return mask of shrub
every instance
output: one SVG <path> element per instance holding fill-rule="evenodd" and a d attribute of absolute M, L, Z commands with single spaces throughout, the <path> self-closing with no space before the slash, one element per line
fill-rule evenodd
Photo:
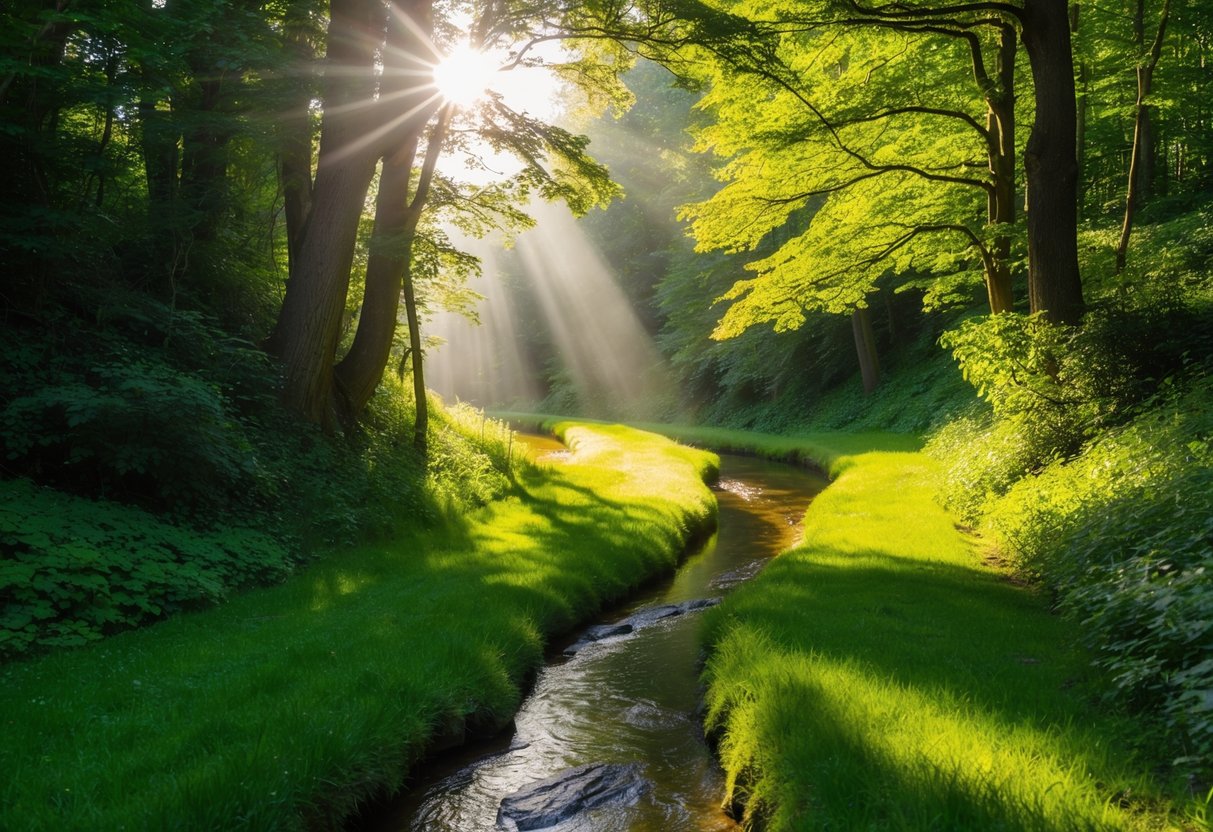
<path fill-rule="evenodd" d="M 0 660 L 41 648 L 77 645 L 182 610 L 217 602 L 238 588 L 279 579 L 289 572 L 292 562 L 289 551 L 269 534 L 237 526 L 209 532 L 170 524 L 141 509 L 69 495 L 19 479 L 0 483 Z"/>
<path fill-rule="evenodd" d="M 258 465 L 242 426 L 231 414 L 222 394 L 214 385 L 153 360 L 140 358 L 126 363 L 110 362 L 94 367 L 84 377 L 68 378 L 12 399 L 0 412 L 0 441 L 9 463 L 62 487 L 123 498 L 164 510 L 208 508 L 256 493 Z"/>
<path fill-rule="evenodd" d="M 1052 463 L 1038 475 L 1019 480 L 1003 498 L 988 505 L 985 526 L 1026 571 L 1039 576 L 1056 591 L 1062 609 L 1079 621 L 1084 636 L 1126 703 L 1158 712 L 1182 750 L 1176 762 L 1182 767 L 1208 770 L 1213 752 L 1213 544 L 1213 379 L 1205 378 L 1185 392 L 1164 394 L 1158 404 L 1125 426 L 1098 437 L 1076 459 Z"/>

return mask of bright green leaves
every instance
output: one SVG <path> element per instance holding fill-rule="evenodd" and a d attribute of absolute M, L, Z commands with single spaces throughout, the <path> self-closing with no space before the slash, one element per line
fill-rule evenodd
<path fill-rule="evenodd" d="M 787 26 L 779 48 L 779 65 L 742 71 L 719 64 L 706 68 L 701 79 L 709 88 L 700 105 L 714 120 L 696 132 L 697 147 L 726 159 L 718 173 L 725 184 L 711 199 L 682 208 L 700 250 L 758 253 L 746 267 L 758 275 L 738 281 L 720 300 L 732 301 L 713 337 L 733 338 L 752 325 L 769 324 L 778 330 L 799 328 L 808 312 L 842 313 L 858 307 L 883 276 L 891 272 L 903 280 L 945 278 L 947 285 L 931 297 L 935 304 L 974 291 L 974 275 L 982 273 L 988 181 L 984 99 L 972 78 L 971 54 L 960 39 L 853 26 Z"/>
<path fill-rule="evenodd" d="M 282 544 L 262 532 L 237 527 L 207 533 L 174 526 L 139 509 L 79 498 L 36 486 L 27 480 L 0 481 L 0 637 L 0 659 L 12 658 L 36 647 L 75 646 L 168 613 L 220 600 L 236 588 L 279 579 L 289 571 L 292 560 Z"/>

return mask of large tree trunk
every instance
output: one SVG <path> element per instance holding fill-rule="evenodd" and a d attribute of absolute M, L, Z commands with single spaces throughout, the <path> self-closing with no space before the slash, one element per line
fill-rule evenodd
<path fill-rule="evenodd" d="M 1035 86 L 1035 118 L 1025 153 L 1029 271 L 1029 299 L 1031 311 L 1057 323 L 1077 323 L 1085 310 L 1077 254 L 1077 190 L 1076 105 L 1069 22 L 1065 0 L 1025 0 L 1022 12 L 1024 42 L 1028 55 Z"/>
<path fill-rule="evenodd" d="M 424 209 L 449 122 L 450 111 L 448 107 L 435 126 L 428 143 L 425 160 L 413 198 L 407 202 L 409 176 L 416 146 L 416 139 L 397 156 L 385 158 L 377 207 L 374 237 L 381 249 L 372 251 L 367 265 L 365 296 L 354 341 L 348 353 L 335 368 L 347 415 L 356 418 L 365 407 L 386 369 L 395 332 L 399 302 L 404 281 L 410 282 L 408 297 L 413 295 L 410 264 L 413 241 Z M 413 354 L 415 372 L 422 362 L 418 341 Z M 411 322 L 418 320 L 417 310 L 405 308 Z M 425 406 L 423 399 L 418 402 L 419 409 Z M 406 306 L 416 301 L 406 299 Z M 410 332 L 418 327 L 412 322 Z"/>
<path fill-rule="evenodd" d="M 1153 135 L 1149 107 L 1147 99 L 1152 89 L 1153 74 L 1159 61 L 1169 15 L 1170 0 L 1164 0 L 1156 36 L 1147 60 L 1136 67 L 1137 88 L 1134 135 L 1128 176 L 1125 209 L 1121 232 L 1116 249 L 1116 272 L 1120 273 L 1126 265 L 1128 247 L 1136 210 L 1139 203 L 1149 195 L 1153 180 Z M 1138 0 L 1135 22 L 1135 33 L 1139 48 L 1144 44 L 1144 0 Z"/>
<path fill-rule="evenodd" d="M 365 293 L 353 344 L 335 370 L 343 415 L 352 420 L 360 415 L 386 370 L 395 331 L 402 284 L 411 256 L 412 245 L 442 148 L 450 111 L 442 113 L 429 140 L 424 165 L 411 200 L 409 189 L 422 123 L 414 119 L 407 120 L 408 130 L 395 136 L 398 146 L 383 156 L 372 244 L 366 272 Z M 384 92 L 403 113 L 414 109 L 427 115 L 428 85 L 424 71 L 425 39 L 432 30 L 432 0 L 415 0 L 407 7 L 398 9 L 389 30 Z"/>
<path fill-rule="evenodd" d="M 408 192 L 418 140 L 414 138 L 392 154 L 384 157 L 379 180 L 373 235 L 366 270 L 364 295 L 354 339 L 348 352 L 335 368 L 338 394 L 344 419 L 351 422 L 359 417 L 381 379 L 391 348 L 400 300 L 402 277 L 411 253 L 413 235 L 406 230 L 409 224 Z"/>
<path fill-rule="evenodd" d="M 1016 209 L 1015 188 L 1015 98 L 1014 77 L 1017 36 L 1015 29 L 1008 24 L 1001 26 L 997 68 L 997 88 L 987 96 L 987 119 L 989 167 L 994 187 L 988 194 L 988 222 L 996 227 L 1010 229 L 1015 220 Z M 1003 230 L 994 237 L 990 255 L 991 268 L 987 268 L 986 281 L 990 310 L 992 314 L 1010 311 L 1013 307 L 1012 280 L 1010 271 L 1011 233 Z"/>
<path fill-rule="evenodd" d="M 299 250 L 304 237 L 307 219 L 311 209 L 313 137 L 310 109 L 313 85 L 300 83 L 298 79 L 293 79 L 289 92 L 291 100 L 277 125 L 279 140 L 279 175 L 283 196 L 288 255 L 288 274 L 298 268 Z M 305 4 L 299 3 L 289 7 L 285 27 L 285 50 L 291 57 L 291 65 L 295 73 L 304 78 L 312 69 L 315 62 L 315 51 L 309 39 L 309 26 Z"/>
<path fill-rule="evenodd" d="M 358 224 L 381 146 L 367 139 L 373 132 L 376 51 L 382 42 L 386 20 L 385 7 L 376 0 L 331 0 L 324 85 L 324 116 L 312 209 L 270 347 L 282 360 L 285 378 L 283 402 L 305 418 L 329 428 L 336 424 L 332 391 L 333 364 L 349 282 Z"/>
<path fill-rule="evenodd" d="M 866 393 L 870 393 L 879 385 L 880 377 L 880 370 L 873 328 L 871 322 L 870 310 L 866 307 L 860 307 L 853 310 L 852 315 L 852 326 L 857 355 L 860 367 L 863 386 Z"/>

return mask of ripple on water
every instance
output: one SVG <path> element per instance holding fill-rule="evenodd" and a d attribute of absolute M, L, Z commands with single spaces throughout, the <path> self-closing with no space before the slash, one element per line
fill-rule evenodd
<path fill-rule="evenodd" d="M 745 501 L 751 501 L 763 494 L 763 488 L 735 479 L 720 479 L 716 485 L 717 489 L 735 494 Z"/>
<path fill-rule="evenodd" d="M 699 703 L 699 614 L 682 614 L 632 627 L 635 631 L 592 642 L 564 661 L 544 668 L 515 720 L 514 746 L 470 763 L 443 780 L 432 780 L 412 795 L 408 814 L 398 815 L 392 824 L 374 827 L 384 832 L 502 832 L 496 817 L 503 798 L 568 769 L 595 763 L 637 764 L 639 774 L 655 785 L 633 803 L 589 810 L 549 829 L 556 832 L 733 832 L 739 827 L 718 806 L 724 788 L 723 775 L 705 742 L 695 713 Z M 757 460 L 725 457 L 725 469 L 734 476 L 720 480 L 720 532 L 701 552 L 691 556 L 670 586 L 653 592 L 621 612 L 627 622 L 643 611 L 720 594 L 756 574 L 771 557 L 790 544 L 788 518 L 798 516 L 824 482 L 796 469 Z M 599 625 L 620 623 L 620 613 Z"/>

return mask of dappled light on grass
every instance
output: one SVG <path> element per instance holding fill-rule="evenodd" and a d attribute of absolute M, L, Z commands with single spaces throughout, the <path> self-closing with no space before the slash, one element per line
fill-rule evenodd
<path fill-rule="evenodd" d="M 833 456 L 834 484 L 819 496 L 806 516 L 804 544 L 776 559 L 761 575 L 708 615 L 710 655 L 706 670 L 709 727 L 722 732 L 722 758 L 735 792 L 772 832 L 808 828 L 1083 830 L 1168 828 L 1156 787 L 1134 772 L 1128 724 L 1098 710 L 1085 694 L 1090 672 L 1067 623 L 1049 613 L 1046 600 L 981 564 L 979 554 L 933 499 L 934 463 L 918 453 L 880 452 Z M 735 432 L 732 439 L 760 452 L 787 453 L 787 443 Z"/>
<path fill-rule="evenodd" d="M 639 432 L 613 427 L 602 437 L 574 430 L 574 460 L 544 475 L 529 461 L 517 462 L 515 493 L 438 527 L 399 532 L 389 543 L 347 549 L 278 587 L 238 597 L 219 609 L 175 618 L 89 648 L 4 667 L 0 697 L 6 740 L 0 751 L 6 818 L 25 828 L 279 828 L 289 816 L 301 827 L 333 828 L 369 797 L 397 787 L 436 734 L 500 725 L 519 704 L 522 679 L 542 662 L 544 641 L 653 575 L 673 568 L 689 532 L 708 523 L 714 502 L 703 481 L 715 458 Z M 471 414 L 457 412 L 454 420 L 472 429 Z M 633 451 L 640 467 L 627 467 Z"/>

